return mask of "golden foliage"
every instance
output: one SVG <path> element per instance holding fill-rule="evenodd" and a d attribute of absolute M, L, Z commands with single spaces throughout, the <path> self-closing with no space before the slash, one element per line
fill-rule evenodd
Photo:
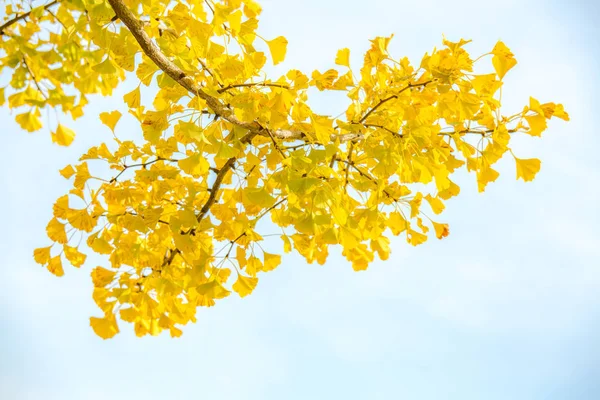
<path fill-rule="evenodd" d="M 58 245 L 34 250 L 34 259 L 58 276 L 63 275 L 62 258 L 79 268 L 89 251 L 107 256 L 107 265 L 93 269 L 94 299 L 104 316 L 90 319 L 93 330 L 104 339 L 118 334 L 117 317 L 133 324 L 136 335 L 157 334 L 166 329 L 175 337 L 182 333 L 176 326 L 195 320 L 197 306 L 211 306 L 234 291 L 243 297 L 255 290 L 260 275 L 281 265 L 281 253 L 295 250 L 309 262 L 326 263 L 330 245 L 338 245 L 355 270 L 365 270 L 376 256 L 385 261 L 391 253 L 389 235 L 402 235 L 415 247 L 433 236 L 441 239 L 449 235 L 448 225 L 429 219 L 427 205 L 436 216 L 444 211 L 446 201 L 461 192 L 452 175 L 463 167 L 475 175 L 480 192 L 499 177 L 493 165 L 510 151 L 511 138 L 519 133 L 541 136 L 551 116 L 569 120 L 561 105 L 533 100 L 520 113 L 504 115 L 499 100 L 504 77 L 517 63 L 507 45 L 499 41 L 490 53 L 473 61 L 465 47 L 469 41 L 443 41 L 443 47 L 426 54 L 417 67 L 404 58 L 395 58 L 387 51 L 391 37 L 375 37 L 359 68 L 351 70 L 350 49 L 340 49 L 332 60 L 342 68 L 306 73 L 293 69 L 277 79 L 265 79 L 264 68 L 268 58 L 274 65 L 283 62 L 289 46 L 283 35 L 266 41 L 257 32 L 261 7 L 253 0 L 215 0 L 188 2 L 172 0 L 57 0 L 29 10 L 29 2 L 17 1 L 5 7 L 6 20 L 0 26 L 0 71 L 11 76 L 10 84 L 0 89 L 0 104 L 16 111 L 16 122 L 29 133 L 43 128 L 42 112 L 54 109 L 61 120 L 81 118 L 94 94 L 110 96 L 126 78 L 140 83 L 122 99 L 141 126 L 144 141 L 119 140 L 120 111 L 107 110 L 98 117 L 114 133 L 114 140 L 89 149 L 76 165 L 67 165 L 59 174 L 73 181 L 73 189 L 57 201 L 46 233 Z M 348 105 L 340 119 L 318 114 L 308 104 L 309 89 L 344 91 Z M 77 136 L 63 121 L 48 129 L 57 145 L 68 146 Z M 532 180 L 540 167 L 540 160 L 516 158 L 517 178 Z M 282 242 L 272 243 L 259 222 L 265 218 L 280 229 Z M 487 62 L 491 69 L 485 74 L 474 74 L 474 64 Z M 115 173 L 91 173 L 102 163 Z M 141 96 L 140 85 L 154 97 Z M 69 200 L 86 206 L 72 209 Z"/>

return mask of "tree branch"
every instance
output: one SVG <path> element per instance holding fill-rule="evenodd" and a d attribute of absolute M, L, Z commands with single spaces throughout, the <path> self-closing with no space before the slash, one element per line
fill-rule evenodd
<path fill-rule="evenodd" d="M 108 0 L 116 15 L 125 25 L 134 37 L 144 52 L 162 71 L 195 96 L 199 97 L 205 101 L 210 109 L 219 117 L 237 126 L 248 130 L 256 135 L 264 136 L 267 134 L 260 125 L 255 122 L 245 122 L 238 119 L 231 110 L 222 104 L 220 100 L 210 95 L 203 90 L 201 86 L 196 83 L 193 77 L 189 76 L 174 63 L 164 54 L 160 50 L 143 28 L 143 25 L 127 7 L 122 0 Z M 271 133 L 276 137 L 282 140 L 291 140 L 302 139 L 306 137 L 305 133 L 298 131 L 283 129 L 279 129 Z M 337 135 L 330 136 L 332 141 L 339 140 L 341 142 L 359 139 L 362 135 L 353 134 Z M 412 86 L 419 86 L 425 84 L 418 84 Z"/>
<path fill-rule="evenodd" d="M 289 86 L 281 84 L 267 83 L 247 83 L 243 84 L 239 84 L 229 85 L 226 87 L 222 88 L 218 90 L 218 93 L 222 93 L 229 90 L 234 88 L 247 87 L 252 87 L 256 86 L 265 87 L 276 87 L 280 88 L 289 89 Z"/>
<path fill-rule="evenodd" d="M 123 165 L 123 170 L 122 170 L 114 177 L 109 181 L 109 183 L 113 183 L 117 181 L 117 180 L 127 169 L 135 167 L 140 167 L 140 166 L 145 168 L 146 166 L 150 165 L 159 161 L 166 161 L 175 162 L 179 160 L 168 159 L 160 157 L 157 157 L 157 159 L 143 163 L 134 164 L 128 165 Z"/>
<path fill-rule="evenodd" d="M 347 164 L 347 165 L 352 167 L 355 170 L 362 176 L 368 179 L 374 183 L 376 186 L 377 184 L 377 180 L 357 167 L 354 162 L 346 160 L 340 158 L 336 158 L 336 161 L 342 162 Z M 383 189 L 383 193 L 388 197 L 396 202 L 399 202 L 399 199 L 396 198 L 390 194 L 387 190 Z"/>
<path fill-rule="evenodd" d="M 360 119 L 358 123 L 362 123 L 375 111 L 381 106 L 387 102 L 393 99 L 397 99 L 399 95 L 405 91 L 410 89 L 414 87 L 423 87 L 434 81 L 430 80 L 425 82 L 416 84 L 409 83 L 407 86 L 402 89 L 397 93 L 382 100 L 372 108 Z"/>
<path fill-rule="evenodd" d="M 4 24 L 0 25 L 0 33 L 1 35 L 5 35 L 5 34 L 4 30 L 8 28 L 19 21 L 26 19 L 30 15 L 33 10 L 33 9 L 23 14 L 18 15 L 15 17 L 5 22 Z M 58 4 L 60 2 L 57 0 L 55 0 L 42 7 L 46 10 L 51 7 Z"/>
<path fill-rule="evenodd" d="M 47 100 L 48 100 L 48 96 L 44 93 L 40 86 L 38 81 L 27 63 L 25 57 L 23 57 L 23 64 L 24 64 L 36 87 L 42 96 Z"/>

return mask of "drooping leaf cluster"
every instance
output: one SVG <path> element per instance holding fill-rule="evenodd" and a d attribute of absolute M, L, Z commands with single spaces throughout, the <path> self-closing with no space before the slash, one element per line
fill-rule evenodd
<path fill-rule="evenodd" d="M 360 66 L 350 65 L 350 49 L 340 49 L 334 59 L 337 67 L 308 74 L 294 69 L 277 78 L 266 78 L 264 66 L 284 61 L 288 43 L 283 36 L 265 40 L 257 31 L 261 7 L 253 0 L 56 0 L 29 8 L 29 2 L 18 0 L 6 4 L 5 20 L 0 26 L 0 73 L 10 81 L 0 89 L 0 103 L 14 112 L 16 122 L 26 131 L 50 130 L 53 142 L 67 147 L 76 137 L 67 120 L 81 118 L 94 94 L 109 96 L 126 78 L 140 83 L 122 98 L 144 133 L 141 141 L 119 139 L 120 111 L 107 110 L 99 116 L 115 138 L 90 149 L 76 164 L 66 166 L 59 174 L 73 182 L 73 189 L 56 201 L 47 230 L 52 245 L 34 250 L 34 259 L 59 277 L 64 274 L 63 261 L 80 268 L 90 251 L 106 256 L 106 265 L 93 268 L 93 298 L 103 313 L 91 319 L 92 328 L 105 339 L 118 333 L 117 318 L 132 323 L 138 336 L 166 331 L 179 337 L 180 326 L 196 320 L 197 306 L 211 306 L 234 291 L 244 298 L 256 288 L 260 274 L 276 269 L 284 252 L 296 251 L 309 262 L 326 263 L 330 246 L 339 246 L 355 270 L 365 270 L 376 256 L 385 261 L 390 255 L 390 235 L 403 235 L 412 246 L 425 242 L 429 235 L 442 239 L 449 234 L 448 225 L 436 220 L 447 200 L 459 194 L 460 188 L 451 178 L 462 167 L 474 174 L 480 192 L 500 175 L 492 166 L 508 152 L 515 160 L 517 177 L 530 182 L 540 168 L 540 160 L 516 158 L 510 146 L 511 138 L 521 133 L 540 137 L 551 117 L 569 119 L 561 104 L 541 103 L 533 98 L 520 112 L 504 115 L 499 101 L 505 74 L 517 64 L 513 54 L 501 41 L 487 54 L 473 60 L 465 48 L 469 41 L 443 41 L 443 47 L 426 54 L 417 66 L 387 53 L 391 37 L 375 37 Z M 307 95 L 322 91 L 345 92 L 348 106 L 339 117 L 321 115 L 310 107 Z M 44 127 L 44 114 L 54 110 L 62 122 Z M 476 63 L 489 63 L 493 66 L 486 75 L 473 72 Z M 109 175 L 92 172 L 101 163 L 115 172 Z M 142 96 L 141 86 L 155 97 Z"/>

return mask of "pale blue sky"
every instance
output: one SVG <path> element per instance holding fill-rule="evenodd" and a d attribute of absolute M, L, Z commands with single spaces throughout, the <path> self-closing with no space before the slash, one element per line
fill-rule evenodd
<path fill-rule="evenodd" d="M 597 124 L 600 58 L 598 41 L 600 10 L 594 2 L 425 0 L 414 2 L 393 1 L 263 0 L 261 30 L 266 38 L 284 34 L 289 40 L 287 61 L 277 71 L 295 67 L 306 71 L 331 67 L 337 48 L 350 47 L 356 64 L 373 36 L 396 33 L 390 49 L 397 57 L 408 55 L 416 65 L 425 52 L 441 44 L 441 37 L 475 39 L 468 49 L 474 54 L 487 53 L 500 38 L 513 50 L 520 64 L 505 79 L 504 103 L 507 110 L 520 110 L 531 94 L 542 101 L 563 102 L 571 116 L 570 124 L 554 119 L 541 140 L 528 137 L 514 141 L 517 156 L 542 158 L 542 169 L 534 183 L 516 182 L 513 162 L 505 160 L 498 165 L 502 176 L 480 196 L 472 176 L 461 176 L 462 195 L 449 202 L 443 219 L 451 224 L 451 236 L 413 249 L 400 238 L 393 239 L 393 254 L 387 262 L 375 262 L 368 271 L 356 274 L 336 250 L 326 266 L 307 265 L 299 256 L 288 256 L 276 271 L 263 275 L 255 294 L 242 300 L 232 296 L 211 309 L 199 310 L 197 324 L 185 327 L 183 338 L 136 338 L 125 323 L 121 334 L 108 342 L 97 338 L 88 325 L 88 316 L 98 313 L 91 297 L 90 267 L 106 263 L 101 257 L 91 257 L 83 269 L 67 268 L 65 277 L 58 279 L 32 262 L 32 249 L 46 244 L 45 229 L 53 201 L 69 188 L 57 171 L 91 145 L 110 138 L 96 114 L 120 104 L 121 89 L 113 99 L 94 98 L 85 118 L 75 124 L 79 136 L 68 150 L 51 145 L 49 133 L 28 134 L 20 131 L 5 108 L 0 110 L 4 152 L 0 158 L 0 316 L 0 399 L 173 399 L 196 398 L 243 399 L 444 399 L 477 400 L 600 399 L 600 240 L 599 227 L 600 179 Z M 344 107 L 337 98 L 312 99 L 316 109 L 336 115 Z M 127 118 L 118 127 L 123 134 L 139 128 Z"/>

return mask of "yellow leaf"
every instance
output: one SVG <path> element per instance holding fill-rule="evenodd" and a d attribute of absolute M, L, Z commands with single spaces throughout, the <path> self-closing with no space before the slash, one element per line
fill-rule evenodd
<path fill-rule="evenodd" d="M 200 295 L 205 296 L 211 299 L 220 299 L 228 296 L 231 292 L 226 289 L 216 280 L 213 280 L 196 287 L 196 290 Z"/>
<path fill-rule="evenodd" d="M 256 286 L 258 282 L 258 278 L 252 277 L 246 277 L 238 274 L 238 278 L 231 288 L 238 293 L 240 297 L 244 297 L 252 293 Z"/>
<path fill-rule="evenodd" d="M 531 159 L 520 159 L 515 157 L 517 179 L 521 178 L 525 181 L 532 181 L 536 175 L 539 171 L 541 166 L 541 161 L 535 158 Z"/>
<path fill-rule="evenodd" d="M 50 260 L 51 256 L 51 246 L 40 248 L 35 249 L 33 254 L 34 256 L 34 260 L 39 264 L 43 265 L 47 264 Z"/>
<path fill-rule="evenodd" d="M 432 221 L 436 235 L 437 239 L 441 239 L 448 236 L 449 234 L 449 226 L 448 224 L 444 224 L 438 223 Z"/>
<path fill-rule="evenodd" d="M 115 127 L 122 115 L 120 112 L 115 110 L 116 111 L 108 112 L 104 112 L 99 115 L 101 122 L 108 127 L 114 132 Z"/>
<path fill-rule="evenodd" d="M 422 199 L 423 197 L 421 192 L 417 192 L 417 193 L 414 197 L 409 203 L 411 209 L 411 213 L 410 217 L 412 218 L 416 217 L 419 213 L 420 205 L 421 207 Z"/>
<path fill-rule="evenodd" d="M 135 89 L 128 93 L 123 96 L 123 99 L 130 108 L 137 108 L 139 107 L 141 102 L 140 101 L 141 99 L 140 90 L 139 86 L 135 88 Z"/>
<path fill-rule="evenodd" d="M 345 67 L 350 67 L 349 62 L 349 57 L 350 51 L 348 48 L 339 49 L 336 55 L 335 63 L 338 65 L 347 66 Z"/>
<path fill-rule="evenodd" d="M 276 200 L 272 197 L 264 187 L 259 188 L 248 188 L 244 190 L 244 194 L 245 194 L 248 201 L 252 204 L 258 205 L 264 208 L 268 208 L 274 204 Z"/>
<path fill-rule="evenodd" d="M 77 166 L 76 167 L 76 171 L 75 179 L 73 185 L 76 189 L 83 190 L 87 181 L 91 176 L 86 162 L 84 162 Z"/>
<path fill-rule="evenodd" d="M 401 213 L 397 212 L 398 211 L 390 212 L 388 219 L 386 222 L 386 224 L 390 229 L 393 234 L 397 236 L 408 228 L 408 223 Z"/>
<path fill-rule="evenodd" d="M 25 113 L 19 114 L 15 117 L 16 122 L 21 126 L 21 128 L 29 132 L 33 132 L 38 130 L 42 128 L 42 124 L 40 118 L 40 113 L 39 109 L 35 108 L 30 111 Z"/>
<path fill-rule="evenodd" d="M 198 177 L 202 176 L 208 172 L 210 165 L 203 156 L 199 153 L 178 161 L 178 165 L 184 172 L 193 176 Z"/>
<path fill-rule="evenodd" d="M 119 331 L 115 316 L 111 313 L 103 318 L 90 317 L 90 325 L 93 329 L 95 333 L 99 336 L 104 339 L 108 339 L 114 337 Z"/>
<path fill-rule="evenodd" d="M 288 236 L 286 235 L 282 235 L 281 238 L 282 239 L 284 243 L 283 248 L 285 253 L 287 253 L 291 252 L 292 248 L 292 245 L 290 240 Z"/>
<path fill-rule="evenodd" d="M 277 266 L 281 264 L 281 256 L 276 254 L 272 254 L 265 252 L 264 253 L 264 265 L 262 269 L 265 272 L 274 270 Z"/>
<path fill-rule="evenodd" d="M 517 62 L 513 54 L 510 50 L 502 41 L 498 41 L 493 50 L 492 51 L 493 56 L 492 61 L 494 67 L 500 79 L 502 79 L 508 71 L 517 64 Z"/>
<path fill-rule="evenodd" d="M 65 256 L 70 263 L 74 266 L 76 267 L 80 267 L 85 261 L 87 256 L 77 250 L 79 249 L 75 247 L 71 247 L 67 245 L 63 246 Z"/>
<path fill-rule="evenodd" d="M 427 236 L 411 229 L 407 229 L 407 242 L 414 246 L 417 246 L 423 243 L 427 240 Z"/>
<path fill-rule="evenodd" d="M 541 133 L 547 128 L 547 124 L 546 119 L 543 115 L 533 115 L 531 116 L 525 116 L 530 128 L 526 133 L 532 136 L 541 136 Z"/>
<path fill-rule="evenodd" d="M 75 170 L 70 164 L 63 168 L 64 169 L 59 170 L 59 172 L 65 179 L 69 179 L 75 172 Z"/>
<path fill-rule="evenodd" d="M 83 231 L 88 232 L 92 231 L 96 224 L 96 219 L 91 216 L 85 208 L 80 210 L 71 210 L 67 215 L 67 219 L 72 226 L 77 229 Z"/>
<path fill-rule="evenodd" d="M 239 32 L 241 28 L 241 24 L 242 12 L 241 10 L 237 10 L 237 11 L 227 16 L 227 19 L 230 25 L 230 28 L 233 33 L 237 35 Z"/>
<path fill-rule="evenodd" d="M 182 335 L 183 331 L 174 326 L 170 326 L 169 329 L 169 330 L 171 337 L 179 337 Z"/>
<path fill-rule="evenodd" d="M 116 272 L 106 269 L 102 267 L 98 266 L 93 270 L 91 274 L 93 285 L 96 287 L 104 287 L 113 282 Z"/>
<path fill-rule="evenodd" d="M 387 260 L 391 252 L 390 245 L 390 239 L 384 236 L 380 236 L 380 237 L 376 239 L 372 239 L 370 244 L 373 251 L 377 252 L 381 260 Z"/>
<path fill-rule="evenodd" d="M 248 18 L 255 18 L 261 13 L 262 9 L 262 7 L 254 0 L 244 0 L 244 15 Z"/>
<path fill-rule="evenodd" d="M 111 254 L 114 249 L 106 240 L 98 236 L 98 233 L 88 236 L 87 244 L 91 249 L 100 254 Z"/>
<path fill-rule="evenodd" d="M 98 64 L 93 66 L 92 69 L 102 75 L 111 75 L 116 73 L 117 72 L 117 68 L 115 64 L 110 58 L 106 58 L 104 61 Z"/>
<path fill-rule="evenodd" d="M 429 194 L 425 196 L 425 198 L 429 204 L 435 214 L 440 214 L 445 208 L 445 206 L 443 202 L 437 197 L 433 197 Z"/>
<path fill-rule="evenodd" d="M 286 54 L 287 46 L 288 42 L 286 38 L 282 36 L 280 36 L 272 40 L 267 41 L 271 54 L 274 66 L 276 65 L 284 60 Z"/>
<path fill-rule="evenodd" d="M 57 218 L 66 219 L 69 210 L 69 206 L 68 204 L 69 202 L 68 195 L 64 195 L 58 198 L 53 206 L 53 215 Z"/>
<path fill-rule="evenodd" d="M 63 146 L 69 146 L 73 141 L 75 136 L 75 132 L 68 128 L 60 124 L 59 123 L 55 133 L 52 133 L 52 141 L 57 144 Z"/>
<path fill-rule="evenodd" d="M 50 259 L 47 268 L 51 273 L 59 277 L 63 276 L 64 275 L 64 271 L 62 265 L 61 258 L 59 255 Z"/>
<path fill-rule="evenodd" d="M 63 244 L 67 243 L 67 238 L 65 230 L 65 226 L 54 217 L 48 224 L 46 229 L 48 237 L 53 241 Z"/>
<path fill-rule="evenodd" d="M 452 181 L 448 180 L 449 184 L 448 188 L 442 191 L 438 192 L 438 197 L 439 197 L 445 200 L 449 200 L 452 197 L 457 196 L 460 192 L 460 187 Z"/>
<path fill-rule="evenodd" d="M 326 144 L 330 142 L 330 136 L 333 130 L 332 123 L 333 122 L 329 117 L 325 116 L 312 115 L 311 120 L 317 139 L 321 144 Z"/>
<path fill-rule="evenodd" d="M 483 192 L 488 183 L 495 181 L 499 177 L 499 173 L 488 165 L 487 163 L 483 163 L 482 168 L 478 171 L 477 175 L 478 191 Z"/>

